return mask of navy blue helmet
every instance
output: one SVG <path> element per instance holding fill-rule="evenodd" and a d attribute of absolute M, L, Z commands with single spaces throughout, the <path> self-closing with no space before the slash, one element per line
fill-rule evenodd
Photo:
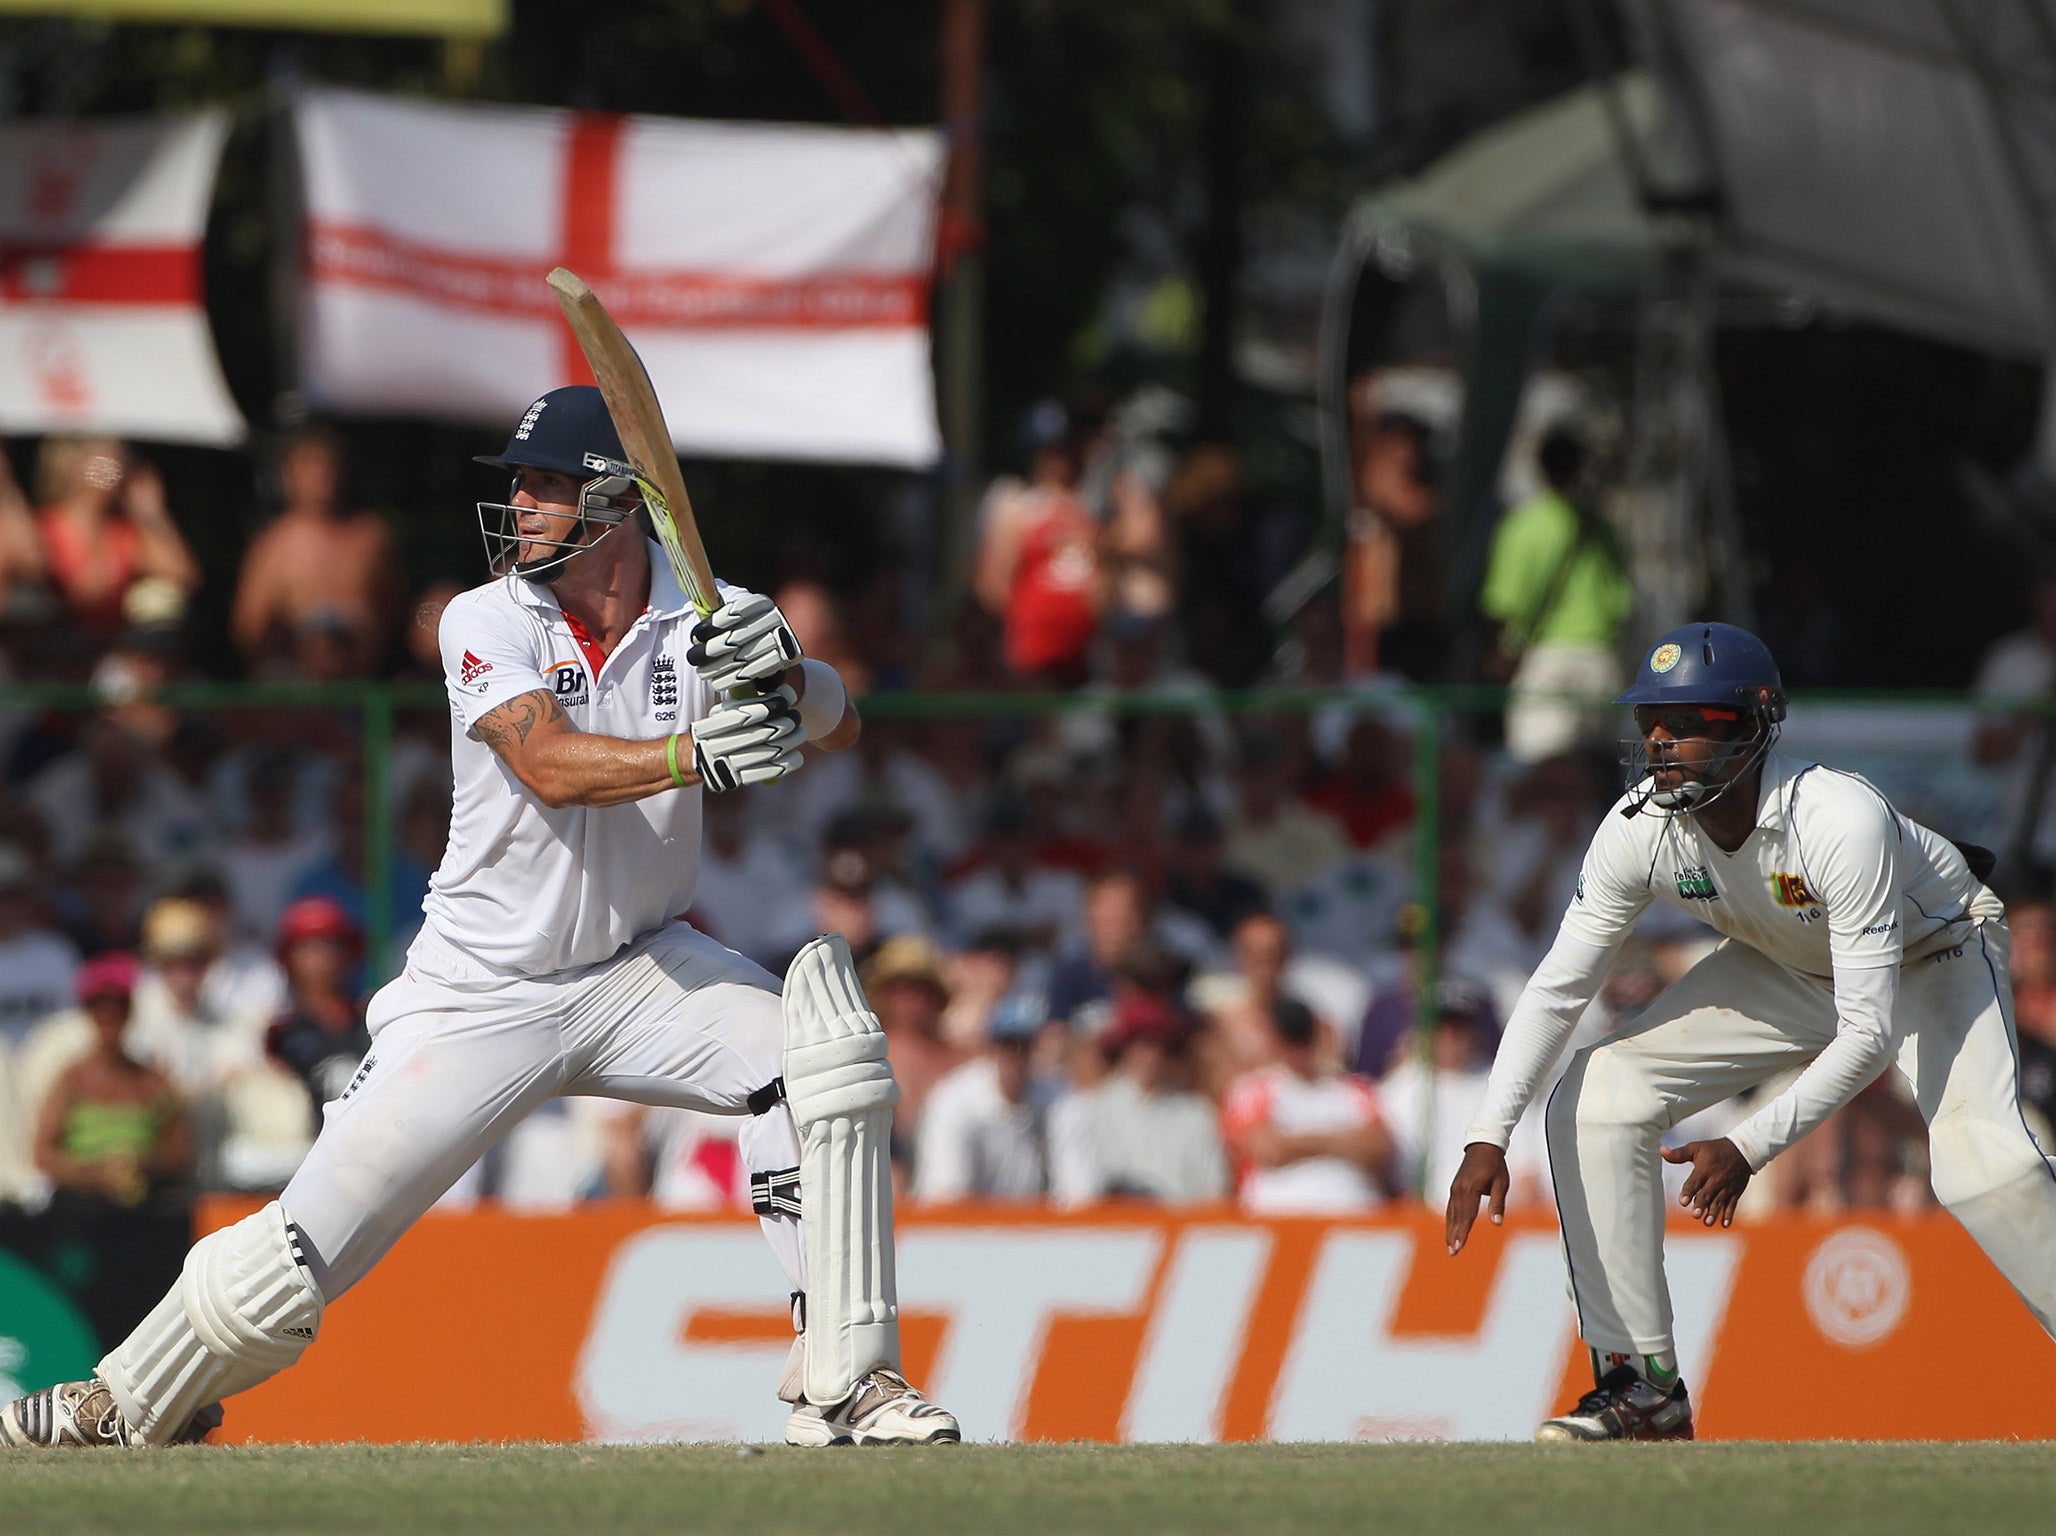
<path fill-rule="evenodd" d="M 1703 809 L 1743 779 L 1768 750 L 1787 711 L 1787 698 L 1774 657 L 1757 637 L 1733 625 L 1701 621 L 1665 633 L 1645 656 L 1634 682 L 1615 702 L 1635 708 L 1637 733 L 1623 757 L 1631 788 L 1630 814 L 1652 802 L 1666 812 Z M 1686 777 L 1676 786 L 1658 787 L 1656 769 L 1677 770 L 1676 743 L 1705 740 L 1712 748 L 1704 765 L 1685 769 Z M 1669 741 L 1652 745 L 1651 733 L 1660 722 Z"/>
<path fill-rule="evenodd" d="M 633 473 L 600 390 L 588 384 L 555 388 L 534 402 L 516 425 L 503 454 L 477 456 L 475 462 L 516 471 L 515 490 L 524 468 L 565 474 L 580 482 L 579 521 L 568 540 L 524 539 L 519 530 L 519 511 L 511 505 L 512 489 L 507 503 L 478 502 L 478 512 L 489 563 L 496 574 L 511 571 L 532 580 L 547 582 L 555 577 L 572 557 L 627 520 L 641 504 Z M 523 563 L 517 557 L 524 542 L 547 552 Z"/>

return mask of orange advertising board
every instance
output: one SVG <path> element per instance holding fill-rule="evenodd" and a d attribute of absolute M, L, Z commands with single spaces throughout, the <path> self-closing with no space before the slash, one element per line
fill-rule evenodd
<path fill-rule="evenodd" d="M 961 1418 L 968 1439 L 1151 1441 L 1523 1438 L 1590 1384 L 1574 1333 L 1555 1228 L 1540 1218 L 1485 1229 L 1458 1260 L 1444 1254 L 1440 1218 L 1417 1212 L 1347 1222 L 1106 1209 L 1064 1215 L 965 1210 L 903 1218 L 898 1251 L 908 1373 Z M 751 1218 L 677 1216 L 626 1203 L 543 1217 L 481 1212 L 426 1217 L 364 1283 L 328 1311 L 319 1341 L 293 1370 L 234 1400 L 223 1439 L 257 1441 L 778 1439 L 786 1412 L 773 1390 L 790 1338 L 783 1281 Z M 2056 1401 L 2044 1386 L 2056 1349 L 1971 1241 L 1944 1215 L 1845 1222 L 1784 1219 L 1718 1233 L 1676 1225 L 1668 1242 L 1680 1355 L 1704 1438 L 2056 1438 Z M 248 1207 L 219 1201 L 202 1212 L 206 1227 L 232 1220 Z M 1991 1370 L 1991 1361 L 2043 1362 L 2043 1368 Z"/>

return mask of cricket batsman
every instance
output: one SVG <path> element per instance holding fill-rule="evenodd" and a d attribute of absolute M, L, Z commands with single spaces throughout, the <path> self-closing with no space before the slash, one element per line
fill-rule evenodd
<path fill-rule="evenodd" d="M 1507 1197 L 1506 1142 L 1652 897 L 1663 897 L 1727 937 L 1620 1034 L 1576 1053 L 1547 1103 L 1545 1123 L 1574 1307 L 1597 1383 L 1572 1411 L 1539 1426 L 1537 1440 L 1691 1439 L 1693 1412 L 1676 1357 L 1664 1266 L 1660 1135 L 1685 1117 L 1796 1068 L 1796 1077 L 1725 1137 L 1661 1151 L 1661 1157 L 1691 1167 L 1680 1200 L 1706 1226 L 1728 1226 L 1750 1177 L 1832 1115 L 1896 1060 L 1927 1120 L 1933 1189 L 2049 1331 L 2056 1331 L 2056 1174 L 2021 1119 L 2005 911 L 1955 843 L 1902 815 L 1864 778 L 1772 751 L 1787 701 L 1773 657 L 1757 638 L 1728 624 L 1698 623 L 1664 634 L 1617 703 L 1632 706 L 1638 737 L 1629 744 L 1629 789 L 1595 833 L 1556 941 L 1512 1012 L 1446 1208 L 1449 1252 L 1462 1249 L 1484 1200 L 1498 1223 Z"/>
<path fill-rule="evenodd" d="M 374 995 L 367 1018 L 373 1044 L 281 1198 L 193 1247 L 176 1286 L 86 1380 L 43 1389 L 0 1408 L 0 1446 L 156 1446 L 198 1438 L 220 1420 L 219 1401 L 288 1368 L 316 1338 L 325 1309 L 351 1288 L 454 1180 L 529 1112 L 554 1095 L 594 1095 L 750 1117 L 739 1136 L 764 1234 L 791 1281 L 796 1338 L 778 1393 L 792 1405 L 785 1438 L 798 1445 L 958 1441 L 959 1424 L 900 1375 L 887 1136 L 898 1089 L 841 936 L 809 943 L 779 980 L 676 918 L 691 905 L 697 874 L 702 795 L 777 781 L 800 765 L 802 744 L 840 751 L 861 727 L 835 670 L 808 658 L 770 599 L 728 587 L 712 616 L 700 621 L 638 516 L 641 496 L 598 388 L 554 389 L 528 408 L 494 465 L 513 472 L 509 500 L 478 507 L 493 580 L 450 602 L 439 635 L 454 728 L 452 834 L 403 973 Z"/>

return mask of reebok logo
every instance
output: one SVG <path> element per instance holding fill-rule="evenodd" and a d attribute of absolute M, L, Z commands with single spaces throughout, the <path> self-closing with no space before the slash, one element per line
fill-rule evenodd
<path fill-rule="evenodd" d="M 492 664 L 479 658 L 473 653 L 467 650 L 462 655 L 460 665 L 460 682 L 465 685 L 470 685 L 484 674 L 492 669 Z"/>

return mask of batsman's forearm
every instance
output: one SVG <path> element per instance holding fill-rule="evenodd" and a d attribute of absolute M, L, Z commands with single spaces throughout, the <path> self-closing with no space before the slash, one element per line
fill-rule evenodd
<path fill-rule="evenodd" d="M 629 803 L 680 787 L 670 770 L 666 738 L 642 741 L 568 731 L 536 747 L 523 762 L 523 780 L 551 809 L 573 806 L 603 807 Z M 677 743 L 677 763 L 687 785 L 700 782 L 693 768 L 691 734 L 683 733 Z"/>

